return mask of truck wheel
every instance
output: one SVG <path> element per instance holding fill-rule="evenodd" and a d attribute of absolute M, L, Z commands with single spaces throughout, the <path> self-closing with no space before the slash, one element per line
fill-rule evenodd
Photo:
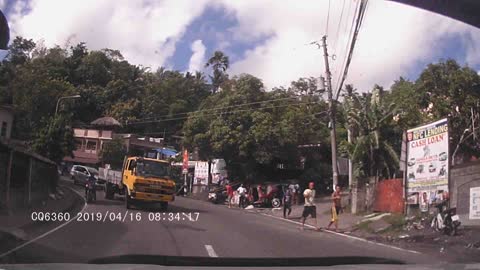
<path fill-rule="evenodd" d="M 109 193 L 108 195 L 109 190 L 108 183 L 105 185 L 105 191 L 104 189 L 105 193 L 104 199 L 105 197 L 105 199 L 109 199 L 109 195 L 108 197 Z"/>
<path fill-rule="evenodd" d="M 131 205 L 132 203 L 130 198 L 129 197 L 128 193 L 126 191 L 125 196 L 125 205 L 126 209 L 131 209 Z"/>
<path fill-rule="evenodd" d="M 168 202 L 160 202 L 160 209 L 163 211 L 167 211 L 168 207 Z"/>
<path fill-rule="evenodd" d="M 111 200 L 114 199 L 114 192 L 113 187 L 109 184 L 107 183 L 105 187 L 105 199 Z"/>

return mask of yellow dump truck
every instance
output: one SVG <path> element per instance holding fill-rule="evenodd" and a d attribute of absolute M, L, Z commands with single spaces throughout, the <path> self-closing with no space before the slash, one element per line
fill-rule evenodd
<path fill-rule="evenodd" d="M 122 195 L 125 194 L 125 205 L 128 210 L 137 202 L 155 202 L 160 203 L 162 209 L 165 210 L 168 208 L 168 203 L 174 201 L 175 197 L 175 182 L 170 179 L 171 171 L 170 164 L 166 161 L 140 157 L 129 157 L 124 159 L 121 175 L 114 177 L 115 173 L 106 172 L 107 182 L 105 188 L 105 198 L 112 199 L 117 192 Z M 108 176 L 113 174 L 113 178 Z"/>

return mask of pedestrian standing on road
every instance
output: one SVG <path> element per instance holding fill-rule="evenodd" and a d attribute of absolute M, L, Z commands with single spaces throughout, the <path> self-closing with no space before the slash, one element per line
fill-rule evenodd
<path fill-rule="evenodd" d="M 292 182 L 288 187 L 288 188 L 290 191 L 292 195 L 292 203 L 294 204 L 296 203 L 296 199 L 294 198 L 295 194 L 295 186 Z"/>
<path fill-rule="evenodd" d="M 246 193 L 247 189 L 245 188 L 243 184 L 241 184 L 237 191 L 239 195 L 239 207 L 241 208 L 245 208 L 246 197 Z"/>
<path fill-rule="evenodd" d="M 291 214 L 292 208 L 291 208 L 293 196 L 291 189 L 287 187 L 285 190 L 283 198 L 283 216 L 285 219 Z M 287 215 L 287 211 L 288 209 L 288 213 Z"/>
<path fill-rule="evenodd" d="M 300 188 L 299 184 L 295 184 L 294 187 L 294 192 L 293 196 L 294 200 L 294 204 L 298 205 L 299 203 L 300 205 L 300 198 L 299 200 L 300 194 Z"/>
<path fill-rule="evenodd" d="M 226 186 L 227 197 L 228 203 L 228 208 L 231 208 L 232 204 L 232 202 L 234 194 L 233 187 L 228 183 Z"/>
<path fill-rule="evenodd" d="M 338 216 L 340 213 L 342 208 L 341 205 L 341 189 L 339 185 L 335 185 L 335 190 L 332 194 L 332 199 L 331 216 L 331 220 L 326 228 L 329 229 L 333 223 L 335 226 L 335 231 L 339 230 L 338 229 Z"/>
<path fill-rule="evenodd" d="M 305 199 L 304 208 L 301 219 L 302 221 L 302 225 L 301 229 L 303 230 L 304 229 L 304 225 L 307 217 L 310 216 L 314 219 L 315 223 L 315 230 L 321 230 L 318 227 L 316 215 L 316 207 L 314 201 L 315 195 L 314 182 L 310 182 L 308 188 L 304 191 L 303 195 Z"/>
<path fill-rule="evenodd" d="M 292 183 L 289 187 L 290 191 L 291 189 L 292 197 L 292 204 L 294 205 L 298 205 L 299 203 L 299 198 L 300 188 L 298 184 L 294 184 Z"/>

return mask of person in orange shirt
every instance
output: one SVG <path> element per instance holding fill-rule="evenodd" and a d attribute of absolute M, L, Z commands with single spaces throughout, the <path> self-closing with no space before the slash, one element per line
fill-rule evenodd
<path fill-rule="evenodd" d="M 338 229 L 338 215 L 341 211 L 341 190 L 339 185 L 335 185 L 335 190 L 332 194 L 332 201 L 331 216 L 331 220 L 326 229 L 330 229 L 331 225 L 334 224 L 335 226 L 335 231 L 339 230 Z"/>

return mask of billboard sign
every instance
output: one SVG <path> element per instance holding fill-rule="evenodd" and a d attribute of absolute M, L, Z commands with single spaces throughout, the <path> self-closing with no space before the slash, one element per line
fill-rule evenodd
<path fill-rule="evenodd" d="M 431 202 L 433 198 L 438 197 L 436 193 L 448 192 L 449 172 L 449 142 L 448 123 L 447 119 L 443 119 L 423 126 L 408 130 L 406 135 L 407 139 L 407 151 L 406 170 L 407 194 L 415 193 L 420 194 L 419 200 L 423 203 L 427 201 Z"/>
<path fill-rule="evenodd" d="M 470 188 L 470 204 L 469 215 L 469 219 L 480 219 L 480 187 L 472 187 L 474 188 Z"/>
<path fill-rule="evenodd" d="M 194 184 L 201 185 L 207 185 L 208 183 L 208 162 L 204 161 L 198 161 L 196 162 L 195 163 L 194 180 Z"/>

